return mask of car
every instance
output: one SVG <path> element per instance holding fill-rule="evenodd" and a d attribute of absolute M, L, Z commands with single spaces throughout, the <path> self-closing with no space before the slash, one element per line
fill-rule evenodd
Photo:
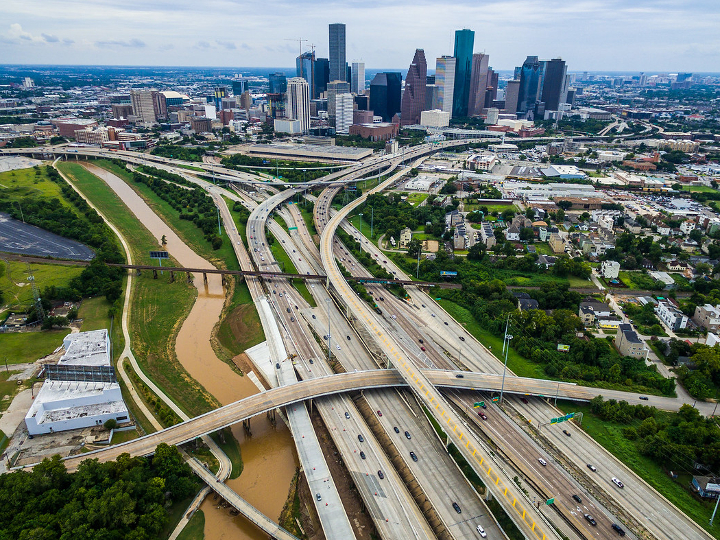
<path fill-rule="evenodd" d="M 422 339 L 417 340 L 419 341 L 419 343 L 423 344 L 424 342 L 424 340 Z"/>
<path fill-rule="evenodd" d="M 384 473 L 380 470 L 378 470 L 378 476 L 380 479 L 384 479 Z"/>
<path fill-rule="evenodd" d="M 487 409 L 487 406 L 484 401 L 482 403 L 481 401 L 481 406 L 483 409 Z"/>
<path fill-rule="evenodd" d="M 316 317 L 313 313 L 312 315 L 312 318 L 315 319 L 316 319 Z"/>
<path fill-rule="evenodd" d="M 435 317 L 437 316 L 433 313 L 431 313 L 432 318 L 433 317 Z"/>
<path fill-rule="evenodd" d="M 574 500 L 580 504 L 582 503 L 582 499 L 576 494 L 572 495 L 572 497 Z"/>
<path fill-rule="evenodd" d="M 421 351 L 425 352 L 426 350 L 427 349 L 423 346 L 420 347 Z"/>
<path fill-rule="evenodd" d="M 321 495 L 320 493 L 316 493 L 316 497 L 317 501 L 321 501 L 322 499 Z"/>
<path fill-rule="evenodd" d="M 616 477 L 612 477 L 612 482 L 617 486 L 620 488 L 624 488 L 624 484 L 618 479 Z"/>
<path fill-rule="evenodd" d="M 466 339 L 462 336 L 459 336 L 459 339 L 464 342 L 465 340 Z"/>
<path fill-rule="evenodd" d="M 338 345 L 336 345 L 337 350 L 341 350 L 341 347 Z"/>
<path fill-rule="evenodd" d="M 358 438 L 359 442 L 364 442 L 364 439 L 362 435 L 360 434 L 359 433 Z"/>
<path fill-rule="evenodd" d="M 543 466 L 547 466 L 547 462 L 542 458 L 538 458 L 539 463 Z"/>
<path fill-rule="evenodd" d="M 291 309 L 289 308 L 286 309 L 287 313 L 291 313 Z"/>
<path fill-rule="evenodd" d="M 485 538 L 487 535 L 482 526 L 478 525 L 477 524 L 476 530 L 480 535 L 481 537 Z"/>
<path fill-rule="evenodd" d="M 366 459 L 366 456 L 364 452 L 362 450 L 359 455 L 360 455 L 361 459 Z"/>
<path fill-rule="evenodd" d="M 348 341 L 352 340 L 350 339 L 352 338 L 348 335 L 349 336 L 346 336 Z"/>
<path fill-rule="evenodd" d="M 396 319 L 397 318 L 396 315 L 392 314 L 394 315 L 391 315 L 392 320 L 393 319 Z"/>
<path fill-rule="evenodd" d="M 426 306 L 425 304 L 421 304 L 424 309 Z"/>
<path fill-rule="evenodd" d="M 291 322 L 295 322 L 295 318 L 293 317 L 291 317 L 290 320 Z"/>
<path fill-rule="evenodd" d="M 566 436 L 571 437 L 571 433 L 569 431 L 565 430 L 563 430 L 563 432 Z"/>
<path fill-rule="evenodd" d="M 416 454 L 412 451 L 410 453 L 410 457 L 411 457 L 413 461 L 417 462 L 418 460 L 418 458 Z"/>
<path fill-rule="evenodd" d="M 280 364 L 278 363 L 276 363 L 276 369 L 280 369 Z"/>
<path fill-rule="evenodd" d="M 383 416 L 382 412 L 379 410 L 378 409 L 377 414 L 380 418 L 381 417 Z"/>
<path fill-rule="evenodd" d="M 273 294 L 277 294 L 276 290 L 273 290 Z"/>
<path fill-rule="evenodd" d="M 329 336 L 327 335 L 325 335 L 324 334 L 323 339 L 328 340 Z"/>
<path fill-rule="evenodd" d="M 597 526 L 597 523 L 593 517 L 589 514 L 584 514 L 585 519 L 593 526 Z"/>
<path fill-rule="evenodd" d="M 280 292 L 279 297 L 283 297 L 283 293 L 281 293 Z"/>
<path fill-rule="evenodd" d="M 344 414 L 346 419 L 350 419 L 350 415 L 349 412 L 345 412 Z"/>
<path fill-rule="evenodd" d="M 400 432 L 399 428 L 395 426 L 394 425 L 393 430 L 396 431 L 394 432 L 399 434 Z"/>
<path fill-rule="evenodd" d="M 647 401 L 650 399 L 646 396 L 639 396 L 640 401 L 641 400 Z"/>
<path fill-rule="evenodd" d="M 613 523 L 611 526 L 611 527 L 614 531 L 618 533 L 619 536 L 624 537 L 626 534 L 624 530 L 618 525 Z"/>
<path fill-rule="evenodd" d="M 460 507 L 457 502 L 454 502 L 453 501 L 452 506 L 459 515 L 462 512 Z"/>
<path fill-rule="evenodd" d="M 444 324 L 447 325 L 448 325 L 448 322 L 444 321 Z"/>
<path fill-rule="evenodd" d="M 525 404 L 528 404 L 528 400 L 524 397 L 521 397 L 521 401 Z"/>
<path fill-rule="evenodd" d="M 597 470 L 595 466 L 591 464 L 587 464 L 587 466 L 591 471 L 596 472 Z"/>
<path fill-rule="evenodd" d="M 483 420 L 487 420 L 487 415 L 482 412 L 478 412 L 478 414 Z"/>
<path fill-rule="evenodd" d="M 460 373 L 454 375 L 456 376 L 454 377 L 459 378 L 464 378 L 464 375 Z"/>
<path fill-rule="evenodd" d="M 381 296 L 379 299 L 381 300 L 379 301 L 384 301 L 384 297 Z"/>
<path fill-rule="evenodd" d="M 404 433 L 407 439 L 411 439 L 411 436 L 409 432 L 407 431 L 404 432 Z"/>

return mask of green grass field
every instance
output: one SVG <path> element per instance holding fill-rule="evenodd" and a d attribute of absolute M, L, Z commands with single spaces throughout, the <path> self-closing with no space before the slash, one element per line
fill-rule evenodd
<path fill-rule="evenodd" d="M 28 197 L 46 199 L 58 199 L 65 206 L 73 210 L 77 215 L 77 212 L 72 205 L 63 198 L 60 190 L 61 186 L 48 179 L 44 172 L 44 167 L 40 167 L 40 174 L 36 174 L 36 169 L 32 168 L 22 169 L 0 173 L 0 190 L 3 196 L 12 200 L 16 200 Z"/>
<path fill-rule="evenodd" d="M 253 302 L 246 283 L 242 281 L 236 281 L 232 299 L 229 305 L 225 308 L 224 315 L 217 329 L 217 339 L 222 348 L 218 351 L 219 357 L 229 362 L 235 356 L 242 353 L 247 349 L 264 341 L 265 337 L 259 316 Z"/>
<path fill-rule="evenodd" d="M 276 261 L 280 264 L 280 269 L 287 273 L 299 273 L 290 257 L 285 251 L 280 243 L 276 239 L 270 246 L 270 248 Z M 307 286 L 303 280 L 298 278 L 292 280 L 293 285 L 308 303 L 311 307 L 315 307 L 316 303 Z"/>
<path fill-rule="evenodd" d="M 83 319 L 81 330 L 88 331 L 102 329 L 108 329 L 110 324 L 110 319 L 108 315 L 108 311 L 111 306 L 104 297 L 95 297 L 97 298 L 84 299 L 78 312 L 78 318 Z"/>
<path fill-rule="evenodd" d="M 178 536 L 176 540 L 204 540 L 204 535 L 205 517 L 203 511 L 198 509 Z"/>
<path fill-rule="evenodd" d="M 408 195 L 407 202 L 414 206 L 417 206 L 428 198 L 429 194 L 427 193 L 410 193 Z"/>
<path fill-rule="evenodd" d="M 621 461 L 701 526 L 710 532 L 716 538 L 720 538 L 720 522 L 716 521 L 712 531 L 708 526 L 709 518 L 712 512 L 712 506 L 711 501 L 705 502 L 698 501 L 689 494 L 680 483 L 670 478 L 662 468 L 652 460 L 640 454 L 634 442 L 627 439 L 622 435 L 622 430 L 629 426 L 602 420 L 591 413 L 589 405 L 580 405 L 576 403 L 559 400 L 558 407 L 564 412 L 583 412 L 582 429 L 596 441 Z M 641 422 L 635 421 L 632 425 L 637 426 Z M 668 467 L 672 468 L 674 464 L 668 463 Z M 659 415 L 669 414 L 660 412 Z"/>
<path fill-rule="evenodd" d="M 0 365 L 4 364 L 5 358 L 9 364 L 14 364 L 32 362 L 51 353 L 57 348 L 62 345 L 63 338 L 71 332 L 68 328 L 61 330 L 17 333 L 6 333 L 0 334 Z"/>
<path fill-rule="evenodd" d="M 709 186 L 699 185 L 701 186 L 683 186 L 682 191 L 692 192 L 711 193 L 717 193 L 717 190 Z"/>
<path fill-rule="evenodd" d="M 348 218 L 348 221 L 354 226 L 368 239 L 374 242 L 370 235 L 371 229 L 371 222 L 368 216 L 364 214 L 361 217 L 358 213 Z M 378 235 L 376 230 L 373 230 L 376 240 Z"/>
<path fill-rule="evenodd" d="M 29 279 L 31 271 L 37 287 L 40 292 L 46 287 L 55 286 L 60 287 L 67 286 L 71 279 L 80 275 L 84 268 L 80 266 L 67 266 L 55 264 L 30 264 L 19 261 L 10 261 L 0 260 L 0 291 L 2 291 L 5 303 L 10 309 L 27 309 L 33 304 L 33 293 Z"/>

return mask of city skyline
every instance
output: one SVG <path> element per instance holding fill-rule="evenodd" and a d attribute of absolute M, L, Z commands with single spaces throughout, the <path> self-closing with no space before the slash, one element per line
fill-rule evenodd
<path fill-rule="evenodd" d="M 682 7 L 663 2 L 635 2 L 630 8 L 615 0 L 601 4 L 591 1 L 569 7 L 558 1 L 542 4 L 527 0 L 507 0 L 481 4 L 454 3 L 452 11 L 437 3 L 414 6 L 412 19 L 407 17 L 408 4 L 348 6 L 334 5 L 330 7 L 273 1 L 260 12 L 239 12 L 237 4 L 229 0 L 217 0 L 202 7 L 192 4 L 156 2 L 151 7 L 132 0 L 122 4 L 99 7 L 84 0 L 69 2 L 45 1 L 41 9 L 33 2 L 7 0 L 0 10 L 6 23 L 0 26 L 0 38 L 6 62 L 13 64 L 193 66 L 291 66 L 298 53 L 297 40 L 300 36 L 315 45 L 316 56 L 327 57 L 328 25 L 339 21 L 347 25 L 347 62 L 364 61 L 368 70 L 403 67 L 416 48 L 423 48 L 429 59 L 452 53 L 454 30 L 467 27 L 477 32 L 474 52 L 490 53 L 495 70 L 510 70 L 530 53 L 545 58 L 561 57 L 577 71 L 711 71 L 718 63 L 720 40 L 713 32 L 720 24 L 720 14 L 712 2 L 701 0 Z M 402 20 L 406 23 L 389 31 L 377 20 Z M 269 14 L 292 9 L 295 16 L 288 19 Z M 533 16 L 517 17 L 523 12 Z"/>

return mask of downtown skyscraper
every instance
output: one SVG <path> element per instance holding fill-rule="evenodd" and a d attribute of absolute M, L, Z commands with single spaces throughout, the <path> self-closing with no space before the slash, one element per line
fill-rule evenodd
<path fill-rule="evenodd" d="M 440 110 L 450 113 L 452 118 L 454 95 L 456 58 L 449 56 L 442 56 L 436 60 L 435 86 L 437 87 L 437 105 Z"/>
<path fill-rule="evenodd" d="M 427 80 L 427 65 L 423 49 L 416 49 L 414 57 L 407 74 L 404 92 L 402 96 L 401 111 L 401 126 L 420 124 L 420 116 L 425 106 L 425 95 Z"/>
<path fill-rule="evenodd" d="M 350 88 L 352 93 L 359 94 L 363 93 L 365 89 L 365 64 L 362 62 L 352 62 L 351 79 L 351 86 Z"/>
<path fill-rule="evenodd" d="M 488 70 L 489 56 L 483 53 L 473 54 L 470 87 L 469 86 L 468 116 L 477 116 L 481 114 L 485 106 L 487 88 L 488 86 Z"/>
<path fill-rule="evenodd" d="M 474 31 L 467 29 L 455 31 L 454 57 L 456 58 L 454 91 L 452 111 L 452 117 L 464 117 L 468 116 L 468 104 L 471 78 L 472 68 L 472 59 L 474 44 Z"/>
<path fill-rule="evenodd" d="M 329 81 L 347 81 L 346 39 L 346 25 L 342 23 L 329 24 Z"/>
<path fill-rule="evenodd" d="M 304 78 L 298 77 L 294 77 L 287 80 L 287 88 L 285 114 L 288 118 L 300 121 L 300 129 L 302 133 L 307 133 L 310 126 L 309 87 L 308 83 Z"/>

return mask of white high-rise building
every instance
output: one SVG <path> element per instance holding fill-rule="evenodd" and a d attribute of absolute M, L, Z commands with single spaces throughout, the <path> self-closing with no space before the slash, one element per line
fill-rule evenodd
<path fill-rule="evenodd" d="M 365 66 L 364 62 L 352 62 L 351 79 L 351 92 L 358 95 L 364 93 L 365 87 Z"/>
<path fill-rule="evenodd" d="M 456 58 L 449 56 L 443 56 L 436 59 L 436 65 L 435 84 L 438 88 L 438 108 L 444 112 L 448 112 L 452 115 L 452 108 L 454 92 L 455 71 L 456 63 Z"/>
<path fill-rule="evenodd" d="M 285 113 L 286 117 L 300 121 L 301 132 L 305 133 L 309 132 L 310 122 L 309 93 L 309 84 L 304 78 L 298 77 L 294 77 L 287 80 L 286 107 Z"/>
<path fill-rule="evenodd" d="M 354 102 L 353 95 L 349 93 L 335 94 L 335 119 L 336 133 L 341 134 L 349 134 L 349 128 L 353 123 L 353 114 Z"/>

